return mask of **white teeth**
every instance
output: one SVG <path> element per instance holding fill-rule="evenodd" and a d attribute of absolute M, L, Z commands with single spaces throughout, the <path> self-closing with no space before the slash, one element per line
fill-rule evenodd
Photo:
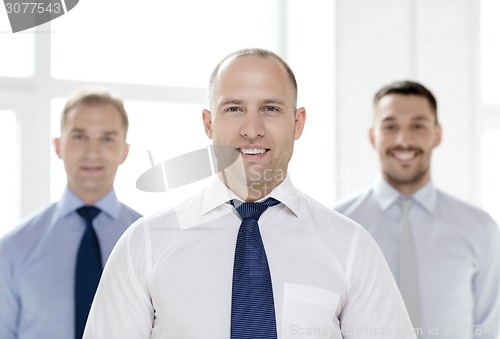
<path fill-rule="evenodd" d="M 416 156 L 416 152 L 414 151 L 395 151 L 394 154 L 395 157 L 401 160 L 409 160 L 415 157 Z"/>
<path fill-rule="evenodd" d="M 257 154 L 261 154 L 265 153 L 266 149 L 264 148 L 242 148 L 240 149 L 241 153 L 246 154 L 253 154 L 251 155 Z"/>

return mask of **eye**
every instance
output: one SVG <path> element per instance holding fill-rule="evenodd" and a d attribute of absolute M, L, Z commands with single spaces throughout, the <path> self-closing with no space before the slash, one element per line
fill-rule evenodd
<path fill-rule="evenodd" d="M 100 139 L 104 142 L 110 142 L 114 141 L 114 138 L 110 136 L 105 136 Z"/>
<path fill-rule="evenodd" d="M 225 111 L 228 112 L 239 112 L 241 110 L 240 107 L 234 106 L 233 106 L 226 108 Z"/>
<path fill-rule="evenodd" d="M 273 106 L 265 106 L 262 111 L 268 113 L 277 113 L 281 111 L 279 107 Z"/>
<path fill-rule="evenodd" d="M 416 131 L 418 131 L 425 130 L 427 126 L 428 125 L 420 123 L 416 123 L 412 125 L 412 129 Z"/>
<path fill-rule="evenodd" d="M 74 140 L 83 140 L 85 137 L 83 133 L 73 133 L 71 137 Z"/>
<path fill-rule="evenodd" d="M 385 124 L 387 125 L 383 125 L 382 128 L 385 131 L 389 132 L 397 130 L 397 126 L 394 124 Z"/>

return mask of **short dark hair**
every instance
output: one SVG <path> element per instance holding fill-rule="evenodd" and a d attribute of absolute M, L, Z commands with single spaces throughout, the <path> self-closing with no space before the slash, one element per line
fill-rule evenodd
<path fill-rule="evenodd" d="M 88 88 L 84 88 L 73 94 L 67 101 L 61 115 L 61 130 L 63 129 L 70 111 L 80 105 L 88 105 L 92 106 L 97 105 L 103 105 L 110 104 L 116 108 L 120 115 L 125 132 L 125 136 L 127 135 L 129 124 L 128 116 L 126 110 L 125 110 L 123 101 L 106 90 L 102 89 Z"/>
<path fill-rule="evenodd" d="M 274 52 L 265 49 L 259 48 L 247 48 L 235 51 L 223 58 L 215 68 L 212 73 L 210 78 L 209 87 L 209 95 L 210 105 L 212 106 L 211 98 L 217 79 L 220 69 L 224 63 L 228 60 L 232 58 L 237 58 L 245 56 L 256 56 L 264 58 L 272 58 L 279 62 L 285 70 L 289 78 L 290 82 L 292 86 L 294 98 L 294 105 L 297 106 L 298 88 L 296 78 L 291 68 L 284 59 Z"/>
<path fill-rule="evenodd" d="M 373 99 L 373 105 L 377 106 L 379 102 L 384 96 L 392 94 L 410 95 L 414 95 L 419 96 L 426 98 L 430 105 L 433 113 L 435 117 L 435 122 L 438 123 L 437 106 L 437 101 L 434 95 L 430 90 L 420 83 L 414 81 L 408 80 L 404 80 L 400 81 L 396 81 L 386 85 L 376 92 Z"/>

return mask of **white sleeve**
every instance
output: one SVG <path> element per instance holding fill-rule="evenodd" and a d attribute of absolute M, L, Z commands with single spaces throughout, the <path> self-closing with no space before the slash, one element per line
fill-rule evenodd
<path fill-rule="evenodd" d="M 345 339 L 378 338 L 416 339 L 411 323 L 402 298 L 388 266 L 378 246 L 369 234 L 360 227 L 358 233 L 354 235 L 350 250 L 350 254 L 346 269 L 348 285 L 348 293 L 345 305 L 341 315 L 342 332 Z"/>
<path fill-rule="evenodd" d="M 106 264 L 90 311 L 83 338 L 88 339 L 107 339 L 111 338 L 132 339 L 150 338 L 154 319 L 154 310 L 148 294 L 146 284 L 147 278 L 146 241 L 144 234 L 146 228 L 139 219 L 121 237 L 114 248 Z"/>

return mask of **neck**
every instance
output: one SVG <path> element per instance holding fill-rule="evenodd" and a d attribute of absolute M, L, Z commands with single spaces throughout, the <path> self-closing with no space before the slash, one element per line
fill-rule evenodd
<path fill-rule="evenodd" d="M 80 192 L 76 191 L 69 186 L 67 187 L 77 196 L 87 205 L 93 205 L 99 200 L 105 196 L 109 191 L 102 193 L 104 192 Z"/>
<path fill-rule="evenodd" d="M 430 177 L 429 177 L 424 180 L 422 180 L 418 182 L 409 182 L 407 183 L 394 181 L 389 178 L 385 178 L 385 179 L 391 186 L 404 195 L 411 195 L 418 191 L 421 188 L 430 181 Z"/>
<path fill-rule="evenodd" d="M 257 182 L 248 182 L 244 184 L 240 182 L 231 180 L 226 176 L 225 176 L 223 172 L 219 172 L 219 176 L 223 183 L 235 194 L 244 202 L 254 202 L 260 200 L 266 196 L 284 180 L 277 182 L 273 181 Z"/>

